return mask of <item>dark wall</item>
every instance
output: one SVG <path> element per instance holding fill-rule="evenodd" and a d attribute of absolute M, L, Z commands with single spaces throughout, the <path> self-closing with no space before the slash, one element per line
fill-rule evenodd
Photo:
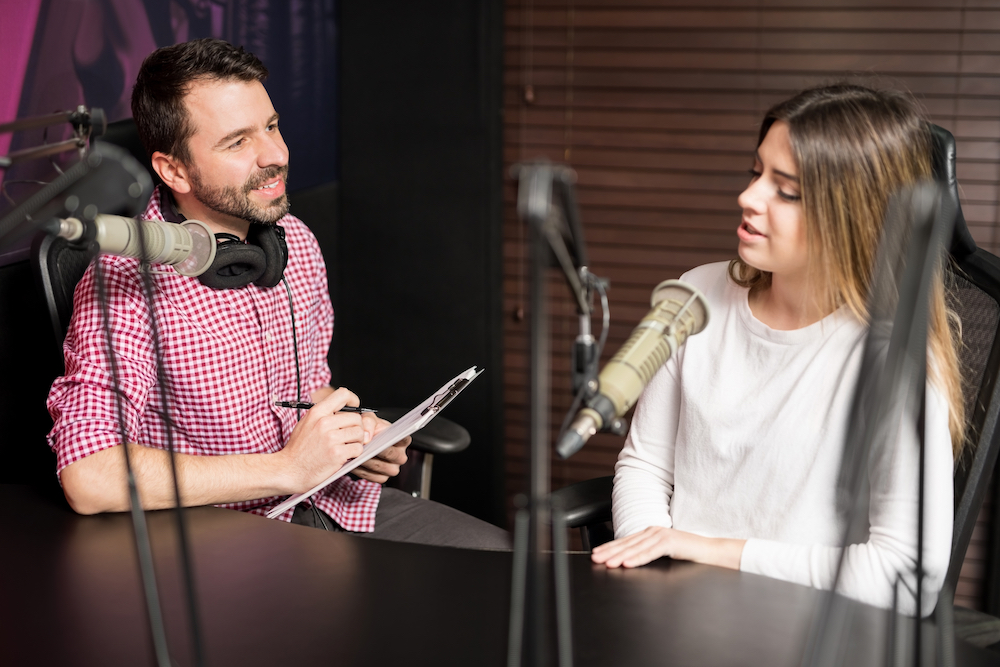
<path fill-rule="evenodd" d="M 503 523 L 502 363 L 500 317 L 501 291 L 501 144 L 502 8 L 499 2 L 458 0 L 415 3 L 381 0 L 340 5 L 340 214 L 335 263 L 331 262 L 336 324 L 332 356 L 340 374 L 333 380 L 355 390 L 367 404 L 412 406 L 457 373 L 475 364 L 487 370 L 443 415 L 469 428 L 473 445 L 464 453 L 435 459 L 433 498 L 496 523 Z"/>
<path fill-rule="evenodd" d="M 46 444 L 45 435 L 51 427 L 45 401 L 51 381 L 62 372 L 62 359 L 41 292 L 36 289 L 28 259 L 0 266 L 0 483 L 26 483 L 58 490 L 54 456 Z"/>

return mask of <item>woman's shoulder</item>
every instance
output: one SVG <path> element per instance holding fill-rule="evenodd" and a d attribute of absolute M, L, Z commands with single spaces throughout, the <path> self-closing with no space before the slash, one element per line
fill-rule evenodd
<path fill-rule="evenodd" d="M 722 261 L 699 266 L 684 273 L 680 279 L 701 291 L 710 302 L 717 302 L 727 297 L 731 298 L 739 291 L 744 290 L 733 283 L 729 276 L 729 261 Z"/>

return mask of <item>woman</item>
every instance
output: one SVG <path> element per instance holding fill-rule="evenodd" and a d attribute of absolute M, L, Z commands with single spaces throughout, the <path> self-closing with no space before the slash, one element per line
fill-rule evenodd
<path fill-rule="evenodd" d="M 899 187 L 930 175 L 930 133 L 912 101 L 899 93 L 844 85 L 808 90 L 770 110 L 762 123 L 750 184 L 737 200 L 743 212 L 739 229 L 739 260 L 697 267 L 682 278 L 702 290 L 713 310 L 707 330 L 694 337 L 657 373 L 639 401 L 628 438 L 616 466 L 613 501 L 616 540 L 594 549 L 592 559 L 609 567 L 635 567 L 664 556 L 724 566 L 827 589 L 833 585 L 843 528 L 836 514 L 835 490 L 850 406 L 867 330 L 866 297 L 888 198 Z M 838 591 L 883 608 L 891 605 L 896 574 L 903 574 L 902 608 L 914 611 L 917 511 L 918 452 L 913 428 L 904 428 L 893 446 L 882 448 L 871 469 L 868 541 L 848 546 Z M 927 471 L 925 540 L 926 612 L 932 609 L 947 568 L 951 544 L 953 455 L 961 448 L 964 419 L 959 373 L 939 275 L 932 299 L 926 414 Z"/>

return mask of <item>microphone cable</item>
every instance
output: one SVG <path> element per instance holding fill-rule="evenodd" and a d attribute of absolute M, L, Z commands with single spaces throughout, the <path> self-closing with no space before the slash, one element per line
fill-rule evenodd
<path fill-rule="evenodd" d="M 156 315 L 153 282 L 144 226 L 140 224 L 136 226 L 139 245 L 142 250 L 139 263 L 139 273 L 150 316 L 150 329 L 156 367 L 157 384 L 163 403 L 161 415 L 165 427 L 175 501 L 175 512 L 183 577 L 188 610 L 195 667 L 204 667 L 205 663 L 201 627 L 193 571 L 191 564 L 189 540 L 177 475 L 176 453 L 173 438 L 173 425 L 169 410 L 170 400 L 168 381 L 164 365 Z"/>
<path fill-rule="evenodd" d="M 296 382 L 296 400 L 299 401 L 303 400 L 302 391 L 301 375 L 297 339 L 297 335 L 293 302 L 293 297 L 291 289 L 286 278 L 282 275 L 281 280 L 285 287 L 290 311 L 293 351 L 295 364 Z M 302 411 L 300 407 L 297 411 L 297 419 L 301 419 Z"/>
<path fill-rule="evenodd" d="M 112 339 L 105 279 L 98 253 L 94 262 L 95 282 L 104 331 L 118 422 L 120 440 L 123 448 L 131 515 L 135 534 L 136 546 L 154 649 L 159 667 L 172 667 L 168 649 L 161 606 L 158 593 L 146 519 L 140 503 L 130 458 L 118 366 Z"/>
<path fill-rule="evenodd" d="M 296 327 L 292 292 L 289 283 L 283 274 L 281 281 L 285 287 L 290 313 L 291 327 L 296 378 L 296 400 L 301 400 L 304 398 L 302 394 L 301 372 L 297 340 L 297 329 Z M 327 523 L 324 513 L 316 506 L 314 502 L 310 501 L 310 507 L 314 516 L 314 520 L 326 531 L 333 532 L 337 532 L 334 528 Z M 298 407 L 296 416 L 297 420 L 301 420 L 302 416 L 302 409 Z"/>
<path fill-rule="evenodd" d="M 602 313 L 602 330 L 596 348 L 596 353 L 594 357 L 594 365 L 588 371 L 562 423 L 556 442 L 560 441 L 580 409 L 585 398 L 591 393 L 590 382 L 596 378 L 601 356 L 606 343 L 610 326 L 610 312 L 605 280 L 587 271 L 585 277 L 589 288 L 596 289 L 600 297 Z"/>

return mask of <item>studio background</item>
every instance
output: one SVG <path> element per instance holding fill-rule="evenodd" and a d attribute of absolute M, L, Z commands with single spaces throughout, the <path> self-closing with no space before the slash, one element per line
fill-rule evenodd
<path fill-rule="evenodd" d="M 528 371 L 526 230 L 516 219 L 509 165 L 542 156 L 574 167 L 593 272 L 611 279 L 612 328 L 605 359 L 615 351 L 645 312 L 652 286 L 705 262 L 729 259 L 736 253 L 737 195 L 745 185 L 760 118 L 768 106 L 806 87 L 845 79 L 908 89 L 923 103 L 933 121 L 956 134 L 963 209 L 977 244 L 1000 253 L 997 201 L 1000 162 L 1000 0 L 717 0 L 708 4 L 665 0 L 348 1 L 318 0 L 3 0 L 4 21 L 0 23 L 0 122 L 81 105 L 104 106 L 112 120 L 127 116 L 129 87 L 142 58 L 158 46 L 200 36 L 219 36 L 244 45 L 263 59 L 273 73 L 268 83 L 291 153 L 292 210 L 313 228 L 327 256 L 337 322 L 331 359 L 335 380 L 382 404 L 408 405 L 469 364 L 488 370 L 445 414 L 472 430 L 473 445 L 464 455 L 436 461 L 433 496 L 498 524 L 507 521 L 513 494 L 526 489 Z M 54 480 L 43 437 L 49 425 L 43 397 L 61 365 L 39 296 L 33 292 L 24 249 L 0 255 L 0 423 L 4 431 L 0 481 Z M 966 560 L 956 602 L 998 612 L 995 504 L 991 491 Z M 559 276 L 551 278 L 553 325 L 552 425 L 559 424 L 569 406 L 568 349 L 577 329 L 574 312 Z M 622 439 L 599 434 L 570 462 L 553 461 L 553 488 L 611 472 Z M 1 174 L 10 197 L 20 201 L 34 186 L 11 181 L 52 178 L 54 167 L 36 164 Z M 54 131 L 0 136 L 0 154 L 65 136 Z"/>

